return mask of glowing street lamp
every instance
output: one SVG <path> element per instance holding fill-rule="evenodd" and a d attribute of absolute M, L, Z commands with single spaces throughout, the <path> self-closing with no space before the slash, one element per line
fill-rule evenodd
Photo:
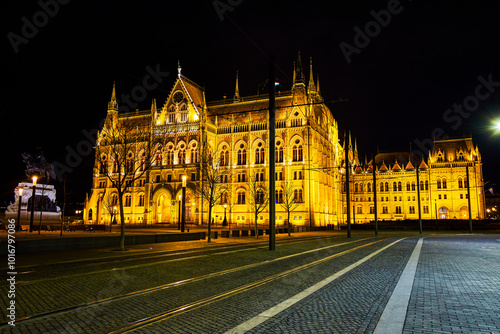
<path fill-rule="evenodd" d="M 18 213 L 17 220 L 16 231 L 20 231 L 20 222 L 21 214 L 22 196 L 23 188 L 19 188 L 18 191 L 19 191 L 18 202 Z"/>
<path fill-rule="evenodd" d="M 184 232 L 185 222 L 185 208 L 186 202 L 185 204 L 186 194 L 186 175 L 182 176 L 182 219 L 181 232 Z"/>
<path fill-rule="evenodd" d="M 229 223 L 227 223 L 226 214 L 227 204 L 224 204 L 224 215 L 223 226 L 225 226 Z"/>
<path fill-rule="evenodd" d="M 179 210 L 178 219 L 178 230 L 180 230 L 180 224 L 181 208 L 181 200 L 182 196 L 180 195 L 178 195 L 179 208 L 178 212 Z"/>
<path fill-rule="evenodd" d="M 30 233 L 33 232 L 33 228 L 34 212 L 35 204 L 36 186 L 37 178 L 38 177 L 34 176 L 32 178 L 32 185 L 33 183 L 32 190 L 32 196 L 31 203 L 32 207 L 31 208 L 30 227 Z"/>

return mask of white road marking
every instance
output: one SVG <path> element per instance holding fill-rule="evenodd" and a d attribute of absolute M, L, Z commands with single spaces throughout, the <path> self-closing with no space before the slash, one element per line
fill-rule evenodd
<path fill-rule="evenodd" d="M 391 296 L 375 329 L 374 334 L 402 333 L 406 316 L 409 301 L 414 281 L 417 266 L 423 242 L 423 238 L 420 238 L 397 284 Z"/>
<path fill-rule="evenodd" d="M 226 332 L 225 334 L 242 334 L 252 329 L 272 317 L 283 311 L 298 302 L 332 282 L 343 275 L 390 247 L 404 239 L 400 239 L 374 252 L 369 255 L 334 274 L 310 287 L 275 306 L 267 310 Z"/>

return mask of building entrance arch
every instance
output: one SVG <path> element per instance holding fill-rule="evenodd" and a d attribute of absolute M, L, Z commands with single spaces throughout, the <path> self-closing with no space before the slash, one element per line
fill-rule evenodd
<path fill-rule="evenodd" d="M 441 207 L 441 209 L 440 207 L 438 211 L 439 213 L 439 219 L 448 219 L 449 213 L 448 209 L 445 207 Z"/>

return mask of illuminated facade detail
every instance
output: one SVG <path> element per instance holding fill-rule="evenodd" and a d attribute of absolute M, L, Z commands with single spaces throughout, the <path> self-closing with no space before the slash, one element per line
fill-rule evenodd
<path fill-rule="evenodd" d="M 386 220 L 418 219 L 418 186 L 420 190 L 422 219 L 457 219 L 469 219 L 468 196 L 468 187 L 470 187 L 471 201 L 471 211 L 473 219 L 485 219 L 485 199 L 481 157 L 478 148 L 474 146 L 471 138 L 453 138 L 455 139 L 436 140 L 427 162 L 421 161 L 418 169 L 420 185 L 417 185 L 417 169 L 413 166 L 421 159 L 407 152 L 385 153 L 376 155 L 375 161 L 377 168 L 376 174 L 378 209 L 378 220 Z M 357 205 L 361 208 L 355 214 L 353 219 L 357 222 L 367 222 L 374 219 L 373 208 L 373 194 L 371 190 L 373 184 L 372 161 L 370 161 L 367 168 L 356 168 L 353 177 L 353 196 Z M 467 179 L 467 168 L 468 166 L 470 183 Z M 393 164 L 387 164 L 386 161 L 393 161 Z"/>
<path fill-rule="evenodd" d="M 346 222 L 344 148 L 348 145 L 350 152 L 351 194 L 353 221 L 366 223 L 374 217 L 373 189 L 377 189 L 379 220 L 418 219 L 416 195 L 419 185 L 421 190 L 423 219 L 434 218 L 436 203 L 439 216 L 449 218 L 463 218 L 468 215 L 466 165 L 470 166 L 472 218 L 484 218 L 484 194 L 479 193 L 482 189 L 482 162 L 477 148 L 473 148 L 471 139 L 437 141 L 427 163 L 418 159 L 405 162 L 395 156 L 381 155 L 376 157 L 377 171 L 377 185 L 373 184 L 370 162 L 363 165 L 359 162 L 356 142 L 340 143 L 338 124 L 320 95 L 319 82 L 312 79 L 312 62 L 308 86 L 303 74 L 300 53 L 293 73 L 293 84 L 290 91 L 277 91 L 276 96 L 276 138 L 268 138 L 268 95 L 242 97 L 237 76 L 234 98 L 210 102 L 205 101 L 204 89 L 179 73 L 171 91 L 162 107 L 157 108 L 154 100 L 150 110 L 119 114 L 114 91 L 108 107 L 108 117 L 115 117 L 117 122 L 132 118 L 148 122 L 152 135 L 167 137 L 165 143 L 154 148 L 155 160 L 150 168 L 140 167 L 143 152 L 131 152 L 129 168 L 136 164 L 146 172 L 124 196 L 124 213 L 126 223 L 177 223 L 181 214 L 182 177 L 187 176 L 186 204 L 186 220 L 197 225 L 208 219 L 207 205 L 195 192 L 202 182 L 200 171 L 200 155 L 208 146 L 216 154 L 222 168 L 229 168 L 230 172 L 222 181 L 230 185 L 220 204 L 215 206 L 212 215 L 216 224 L 222 224 L 226 203 L 227 219 L 232 226 L 247 226 L 253 222 L 247 182 L 252 174 L 265 182 L 274 176 L 276 181 L 276 217 L 278 224 L 285 224 L 286 212 L 279 203 L 283 202 L 285 181 L 293 182 L 293 196 L 298 206 L 291 214 L 292 224 L 298 226 L 321 226 Z M 107 156 L 94 168 L 92 190 L 86 201 L 84 218 L 87 223 L 108 223 L 118 218 L 116 191 L 111 188 L 105 173 L 118 173 L 113 156 Z M 276 145 L 276 175 L 268 176 L 269 155 L 269 140 L 274 140 Z M 259 217 L 259 224 L 268 224 L 267 208 Z M 416 169 L 419 165 L 420 185 L 416 182 Z"/>

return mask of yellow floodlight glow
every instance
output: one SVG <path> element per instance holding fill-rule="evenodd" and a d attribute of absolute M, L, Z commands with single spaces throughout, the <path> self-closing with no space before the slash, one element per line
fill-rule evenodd
<path fill-rule="evenodd" d="M 37 177 L 35 176 L 32 177 L 33 186 L 36 186 L 37 181 Z"/>

